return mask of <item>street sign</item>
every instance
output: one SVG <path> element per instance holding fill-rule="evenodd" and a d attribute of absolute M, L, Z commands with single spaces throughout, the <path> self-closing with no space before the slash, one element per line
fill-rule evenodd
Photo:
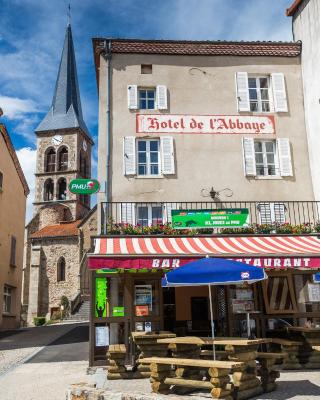
<path fill-rule="evenodd" d="M 247 226 L 249 219 L 249 213 L 248 209 L 218 209 L 216 210 L 172 210 L 171 212 L 173 228 L 178 229 L 195 228 L 193 229 L 202 228 L 222 228 L 226 227 L 230 228 L 234 227 L 234 228 Z"/>
<path fill-rule="evenodd" d="M 69 187 L 69 189 L 71 193 L 78 194 L 89 194 L 87 195 L 93 194 L 99 191 L 100 187 L 100 185 L 98 181 L 94 179 L 74 179 L 70 182 Z"/>

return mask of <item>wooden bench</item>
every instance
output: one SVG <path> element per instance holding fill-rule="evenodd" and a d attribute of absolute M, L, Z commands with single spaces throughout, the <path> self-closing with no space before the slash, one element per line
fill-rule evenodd
<path fill-rule="evenodd" d="M 205 349 L 200 351 L 200 357 L 203 359 L 208 359 L 212 360 L 213 358 L 213 350 L 209 350 Z M 216 358 L 218 360 L 228 360 L 228 355 L 227 351 L 223 350 L 215 350 Z"/>
<path fill-rule="evenodd" d="M 299 349 L 303 343 L 298 341 L 291 340 L 279 338 L 273 338 L 270 347 L 272 351 L 277 351 L 280 346 L 281 351 L 287 355 L 283 360 L 282 365 L 282 369 L 287 370 L 291 370 L 303 369 L 298 358 L 299 353 Z"/>
<path fill-rule="evenodd" d="M 213 398 L 223 398 L 227 400 L 233 400 L 233 385 L 230 381 L 229 372 L 233 370 L 241 371 L 245 364 L 241 362 L 205 360 L 174 358 L 164 358 L 152 357 L 150 358 L 145 358 L 139 362 L 150 363 L 151 376 L 150 380 L 153 393 L 169 394 L 171 386 L 180 386 L 193 389 L 205 389 L 210 390 Z M 202 380 L 198 370 L 205 370 L 211 380 Z M 173 365 L 177 368 L 175 370 L 171 369 Z"/>
<path fill-rule="evenodd" d="M 274 366 L 275 366 L 277 359 L 283 359 L 287 357 L 287 354 L 282 352 L 278 353 L 270 352 L 258 352 L 256 358 L 260 365 L 258 372 L 258 374 L 261 378 L 261 382 L 264 392 L 270 392 L 276 389 L 276 379 L 280 377 L 280 371 L 276 370 Z"/>

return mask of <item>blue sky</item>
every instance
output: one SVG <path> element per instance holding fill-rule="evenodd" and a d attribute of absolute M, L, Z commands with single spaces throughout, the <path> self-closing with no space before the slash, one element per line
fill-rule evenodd
<path fill-rule="evenodd" d="M 285 17 L 285 10 L 294 0 L 72 0 L 71 5 L 72 23 L 83 112 L 88 127 L 97 144 L 97 95 L 91 38 L 101 36 L 111 37 L 165 39 L 226 40 L 292 40 L 291 27 L 291 18 Z M 7 126 L 32 191 L 29 197 L 28 218 L 31 212 L 30 203 L 33 199 L 35 154 L 36 143 L 34 130 L 41 119 L 50 107 L 62 48 L 67 20 L 66 11 L 69 0 L 0 0 L 0 52 L 1 56 L 0 69 L 0 103 L 5 115 L 1 119 Z M 93 156 L 96 160 L 97 145 Z"/>

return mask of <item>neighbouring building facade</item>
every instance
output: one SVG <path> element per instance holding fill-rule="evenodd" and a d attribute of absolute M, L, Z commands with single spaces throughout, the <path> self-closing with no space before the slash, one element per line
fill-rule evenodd
<path fill-rule="evenodd" d="M 21 293 L 24 239 L 24 226 L 26 207 L 26 199 L 29 193 L 29 189 L 18 159 L 9 135 L 4 125 L 0 123 L 0 228 L 0 329 L 14 329 L 20 326 Z"/>
<path fill-rule="evenodd" d="M 311 171 L 315 197 L 318 201 L 320 198 L 320 165 L 318 155 L 320 144 L 319 134 L 320 128 L 320 121 L 319 117 L 320 109 L 320 78 L 318 73 L 320 66 L 320 5 L 318 0 L 296 0 L 287 11 L 287 15 L 292 17 L 293 35 L 294 41 L 302 41 L 302 52 L 301 57 L 305 112 L 307 136 L 308 136 L 309 154 Z"/>
<path fill-rule="evenodd" d="M 90 211 L 90 196 L 72 194 L 67 187 L 73 178 L 91 178 L 91 149 L 93 142 L 83 119 L 71 28 L 68 24 L 51 108 L 36 130 L 37 142 L 36 182 L 33 217 L 26 227 L 26 243 L 24 269 L 23 305 L 25 306 L 27 323 L 32 325 L 34 317 L 41 316 L 52 317 L 55 312 L 59 313 L 62 296 L 67 296 L 73 313 L 86 298 L 87 279 L 86 254 L 91 245 L 88 233 L 96 229 L 95 214 L 94 209 Z"/>
<path fill-rule="evenodd" d="M 91 348 L 90 364 L 105 362 L 105 349 L 108 344 L 125 343 L 132 350 L 129 339 L 130 331 L 174 330 L 178 333 L 207 335 L 209 328 L 207 288 L 161 288 L 161 278 L 165 271 L 206 255 L 236 259 L 266 268 L 269 276 L 267 283 L 253 285 L 247 294 L 238 292 L 235 287 L 217 288 L 212 292 L 217 333 L 224 336 L 243 335 L 245 322 L 239 311 L 248 306 L 261 312 L 253 316 L 252 323 L 257 335 L 264 335 L 276 325 L 275 319 L 283 318 L 295 325 L 303 325 L 308 318 L 320 323 L 320 309 L 308 291 L 313 283 L 313 272 L 320 267 L 319 251 L 320 242 L 316 235 L 319 208 L 314 198 L 308 155 L 308 144 L 305 124 L 300 43 L 266 42 L 214 42 L 126 40 L 97 38 L 93 41 L 99 96 L 98 180 L 103 184 L 107 182 L 107 192 L 98 195 L 98 233 L 94 254 L 89 254 L 89 267 L 92 271 Z M 245 213 L 247 223 L 241 225 L 238 214 Z"/>

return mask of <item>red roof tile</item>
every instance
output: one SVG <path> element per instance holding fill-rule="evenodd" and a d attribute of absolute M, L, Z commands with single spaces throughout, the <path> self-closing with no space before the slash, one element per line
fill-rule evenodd
<path fill-rule="evenodd" d="M 299 6 L 303 3 L 304 0 L 295 0 L 293 4 L 286 10 L 286 15 L 289 16 L 293 16 L 297 10 Z"/>
<path fill-rule="evenodd" d="M 33 238 L 57 237 L 76 236 L 78 235 L 78 225 L 80 224 L 81 220 L 75 220 L 77 221 L 67 222 L 62 222 L 58 224 L 53 225 L 49 225 L 45 227 L 40 230 L 33 233 L 30 237 Z"/>
<path fill-rule="evenodd" d="M 149 40 L 127 39 L 110 39 L 111 43 L 111 49 L 112 53 L 131 53 L 154 54 L 179 55 L 214 55 L 218 56 L 222 55 L 245 56 L 261 56 L 292 57 L 299 56 L 301 52 L 301 47 L 300 43 L 288 42 L 238 42 L 216 41 L 186 41 L 164 40 Z M 108 39 L 101 39 L 97 38 L 93 40 L 93 45 L 95 50 L 101 49 L 101 44 Z"/>
<path fill-rule="evenodd" d="M 24 189 L 24 193 L 27 197 L 30 191 L 26 180 L 24 174 L 17 156 L 13 145 L 8 132 L 4 124 L 0 124 L 0 133 L 1 133 L 3 137 L 9 153 L 11 157 L 18 175 L 22 185 Z"/>

